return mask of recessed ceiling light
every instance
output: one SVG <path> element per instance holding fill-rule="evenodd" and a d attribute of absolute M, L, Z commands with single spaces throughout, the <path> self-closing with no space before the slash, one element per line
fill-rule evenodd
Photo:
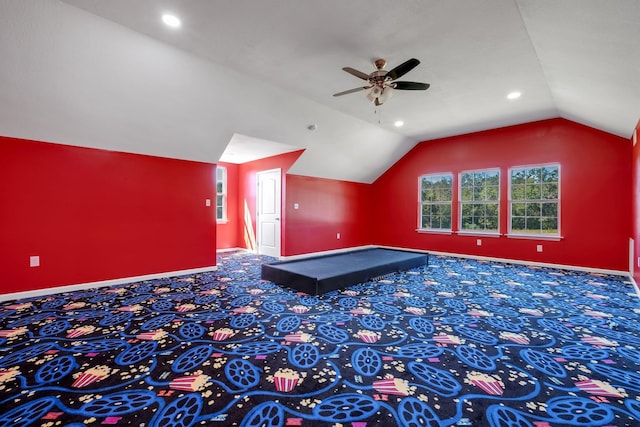
<path fill-rule="evenodd" d="M 394 126 L 397 127 L 401 127 L 405 124 L 404 123 L 402 120 L 398 120 L 394 122 Z"/>
<path fill-rule="evenodd" d="M 507 96 L 508 99 L 513 100 L 519 98 L 521 96 L 521 92 L 515 91 L 510 93 Z"/>
<path fill-rule="evenodd" d="M 162 15 L 162 21 L 168 26 L 174 28 L 178 28 L 181 26 L 181 22 L 179 18 L 174 15 L 166 13 Z"/>

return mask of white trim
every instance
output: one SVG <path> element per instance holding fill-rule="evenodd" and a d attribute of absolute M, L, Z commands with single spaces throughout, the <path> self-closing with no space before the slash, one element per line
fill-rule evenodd
<path fill-rule="evenodd" d="M 48 295 L 89 289 L 130 283 L 148 280 L 193 274 L 217 270 L 217 266 L 209 266 L 200 268 L 174 271 L 122 278 L 100 281 L 69 285 L 26 291 L 4 294 L 0 294 L 0 301 L 14 300 L 28 298 L 38 297 Z"/>
<path fill-rule="evenodd" d="M 455 232 L 455 233 L 461 236 L 473 236 L 490 237 L 497 238 L 501 237 L 501 233 L 497 232 L 480 231 L 460 230 L 459 230 Z"/>
<path fill-rule="evenodd" d="M 233 248 L 227 248 L 217 249 L 216 252 L 219 253 L 231 252 L 240 251 L 244 251 L 250 253 L 255 253 L 245 248 L 237 247 Z"/>
<path fill-rule="evenodd" d="M 502 263 L 534 266 L 552 268 L 558 269 L 579 271 L 591 273 L 607 274 L 630 277 L 627 271 L 614 270 L 576 266 L 548 263 L 544 263 L 532 261 L 508 259 L 464 254 L 460 254 L 427 250 L 408 248 L 404 248 L 388 246 L 378 246 L 376 247 L 391 249 L 411 251 L 451 257 L 473 259 L 483 261 L 499 262 Z"/>
<path fill-rule="evenodd" d="M 563 237 L 558 235 L 532 234 L 534 233 L 528 234 L 510 233 L 504 235 L 508 238 L 519 239 L 540 240 L 555 241 L 559 241 L 563 239 Z"/>
<path fill-rule="evenodd" d="M 630 276 L 630 281 L 633 286 L 637 296 L 640 300 L 640 289 L 638 286 L 638 285 L 633 277 L 633 275 Z"/>
<path fill-rule="evenodd" d="M 376 248 L 381 247 L 376 245 L 362 245 L 364 246 L 351 247 L 339 249 L 316 252 L 297 255 L 289 256 L 282 256 L 277 259 L 284 261 L 288 261 L 308 258 L 312 257 L 342 253 L 360 250 Z"/>
<path fill-rule="evenodd" d="M 635 266 L 635 257 L 634 250 L 635 246 L 633 238 L 629 238 L 629 272 L 631 276 L 632 277 L 633 277 Z"/>
<path fill-rule="evenodd" d="M 441 234 L 450 235 L 454 233 L 451 229 L 435 229 L 419 228 L 415 230 L 415 231 L 419 233 L 426 233 Z"/>

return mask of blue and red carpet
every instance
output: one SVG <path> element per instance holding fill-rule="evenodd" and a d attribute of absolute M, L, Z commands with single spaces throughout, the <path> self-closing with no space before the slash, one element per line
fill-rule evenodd
<path fill-rule="evenodd" d="M 0 303 L 0 426 L 234 426 L 342 426 L 347 427 L 402 426 L 640 426 L 640 302 L 631 283 L 623 277 L 591 274 L 433 256 L 426 266 L 316 297 L 300 294 L 259 279 L 261 263 L 274 260 L 234 252 L 218 256 L 218 271 Z"/>

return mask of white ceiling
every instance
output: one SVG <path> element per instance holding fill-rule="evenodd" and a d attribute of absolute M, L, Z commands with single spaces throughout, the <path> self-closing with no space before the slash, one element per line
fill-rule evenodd
<path fill-rule="evenodd" d="M 0 84 L 10 88 L 0 95 L 0 133 L 18 136 L 216 163 L 234 134 L 288 146 L 306 151 L 291 169 L 291 173 L 370 183 L 419 141 L 561 116 L 629 139 L 640 116 L 640 0 L 431 0 L 390 2 L 379 0 L 320 1 L 280 0 L 77 0 L 28 2 L 4 0 L 0 5 L 0 56 L 15 63 L 0 66 Z M 388 60 L 387 70 L 415 56 L 422 64 L 400 79 L 431 83 L 429 91 L 396 91 L 394 97 L 378 108 L 367 101 L 363 92 L 333 98 L 333 93 L 360 86 L 362 81 L 340 69 L 349 66 L 368 73 L 374 70 L 372 61 L 378 57 Z M 71 123 L 22 117 L 42 107 L 21 100 L 16 85 L 45 103 L 62 99 L 62 119 L 82 118 L 73 129 L 63 128 Z M 183 24 L 179 31 L 165 27 L 159 17 L 168 10 L 181 18 Z M 87 112 L 76 94 L 70 95 L 66 90 L 92 92 L 94 113 Z M 173 105 L 167 107 L 155 93 L 165 85 Z M 63 74 L 66 69 L 74 78 L 51 81 L 51 75 Z M 46 76 L 33 69 L 44 61 L 48 71 Z M 512 90 L 523 94 L 518 100 L 505 99 Z M 401 119 L 406 125 L 395 129 L 393 121 Z M 55 94 L 44 84 L 59 85 Z M 54 52 L 63 58 L 46 60 Z M 17 37 L 25 46 L 10 43 Z M 317 123 L 315 132 L 306 128 Z M 114 83 L 119 78 L 126 88 Z"/>

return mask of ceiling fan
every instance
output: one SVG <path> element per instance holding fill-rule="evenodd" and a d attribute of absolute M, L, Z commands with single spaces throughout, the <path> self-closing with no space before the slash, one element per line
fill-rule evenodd
<path fill-rule="evenodd" d="M 381 105 L 392 96 L 394 89 L 401 90 L 424 90 L 428 89 L 430 85 L 426 83 L 411 82 L 405 81 L 395 81 L 416 67 L 421 62 L 413 57 L 389 71 L 383 70 L 386 65 L 386 60 L 381 59 L 374 60 L 374 64 L 377 70 L 369 74 L 357 70 L 350 67 L 344 67 L 343 70 L 363 80 L 367 81 L 368 85 L 333 94 L 333 96 L 339 96 L 364 90 L 369 90 L 367 98 L 377 106 Z"/>

